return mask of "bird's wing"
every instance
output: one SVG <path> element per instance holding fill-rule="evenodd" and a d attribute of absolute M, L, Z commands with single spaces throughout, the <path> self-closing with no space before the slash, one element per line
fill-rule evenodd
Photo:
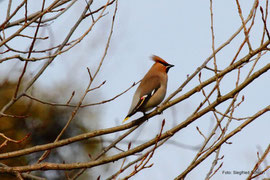
<path fill-rule="evenodd" d="M 146 95 L 148 96 L 152 96 L 157 90 L 158 89 L 159 89 L 161 85 L 160 82 L 160 78 L 157 76 L 153 76 L 150 78 L 145 79 L 141 82 L 140 86 L 141 86 L 145 87 L 141 90 L 141 97 Z"/>
<path fill-rule="evenodd" d="M 145 96 L 142 96 L 139 100 L 137 104 L 132 110 L 126 117 L 122 122 L 123 123 L 129 119 L 130 117 L 131 116 L 137 112 L 139 108 L 149 100 L 151 96 L 147 95 L 143 95 Z"/>
<path fill-rule="evenodd" d="M 136 113 L 139 109 L 141 107 L 146 103 L 160 87 L 160 82 L 158 77 L 156 76 L 155 76 L 151 78 L 151 81 L 149 78 L 145 80 L 143 80 L 135 93 L 132 104 L 134 105 L 131 107 L 129 112 L 124 121 L 128 119 L 131 116 Z M 144 86 L 145 88 L 141 90 L 140 91 L 140 86 Z"/>

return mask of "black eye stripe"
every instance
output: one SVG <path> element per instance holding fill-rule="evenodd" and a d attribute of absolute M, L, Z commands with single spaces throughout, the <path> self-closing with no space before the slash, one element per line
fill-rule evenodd
<path fill-rule="evenodd" d="M 160 61 L 158 62 L 167 67 L 170 65 L 168 64 Z"/>

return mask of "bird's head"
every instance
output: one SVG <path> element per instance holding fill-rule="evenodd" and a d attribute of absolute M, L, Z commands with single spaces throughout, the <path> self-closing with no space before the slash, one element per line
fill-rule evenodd
<path fill-rule="evenodd" d="M 174 65 L 168 63 L 163 59 L 158 56 L 154 55 L 152 56 L 152 60 L 156 62 L 157 63 L 162 64 L 165 68 L 166 73 L 168 73 L 169 69 L 172 67 L 174 67 Z"/>

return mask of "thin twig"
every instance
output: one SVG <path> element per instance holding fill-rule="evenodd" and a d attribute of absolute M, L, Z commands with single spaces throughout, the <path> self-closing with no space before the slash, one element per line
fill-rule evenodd
<path fill-rule="evenodd" d="M 242 12 L 242 10 L 240 4 L 238 0 L 236 0 L 236 2 L 238 9 L 239 16 L 242 22 L 243 27 L 245 36 L 245 39 L 248 45 L 249 49 L 249 51 L 252 51 L 252 47 L 250 42 L 249 39 L 249 32 L 247 31 L 246 24 L 243 17 Z"/>
<path fill-rule="evenodd" d="M 270 143 L 264 152 L 261 158 L 259 158 L 258 162 L 257 162 L 247 178 L 249 180 L 255 178 L 251 176 L 253 176 L 253 175 L 258 169 L 261 163 L 265 160 L 267 156 L 270 151 Z"/>

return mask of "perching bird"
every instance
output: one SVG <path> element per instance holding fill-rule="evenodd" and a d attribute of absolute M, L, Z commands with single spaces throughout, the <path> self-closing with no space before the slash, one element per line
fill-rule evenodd
<path fill-rule="evenodd" d="M 160 57 L 153 55 L 151 60 L 155 61 L 155 63 L 147 73 L 142 80 L 133 97 L 132 103 L 127 116 L 126 117 L 123 121 L 124 122 L 129 119 L 132 115 L 139 111 L 144 113 L 152 109 L 158 105 L 162 102 L 166 94 L 167 84 L 168 78 L 167 74 L 170 68 L 174 66 L 168 63 Z"/>

